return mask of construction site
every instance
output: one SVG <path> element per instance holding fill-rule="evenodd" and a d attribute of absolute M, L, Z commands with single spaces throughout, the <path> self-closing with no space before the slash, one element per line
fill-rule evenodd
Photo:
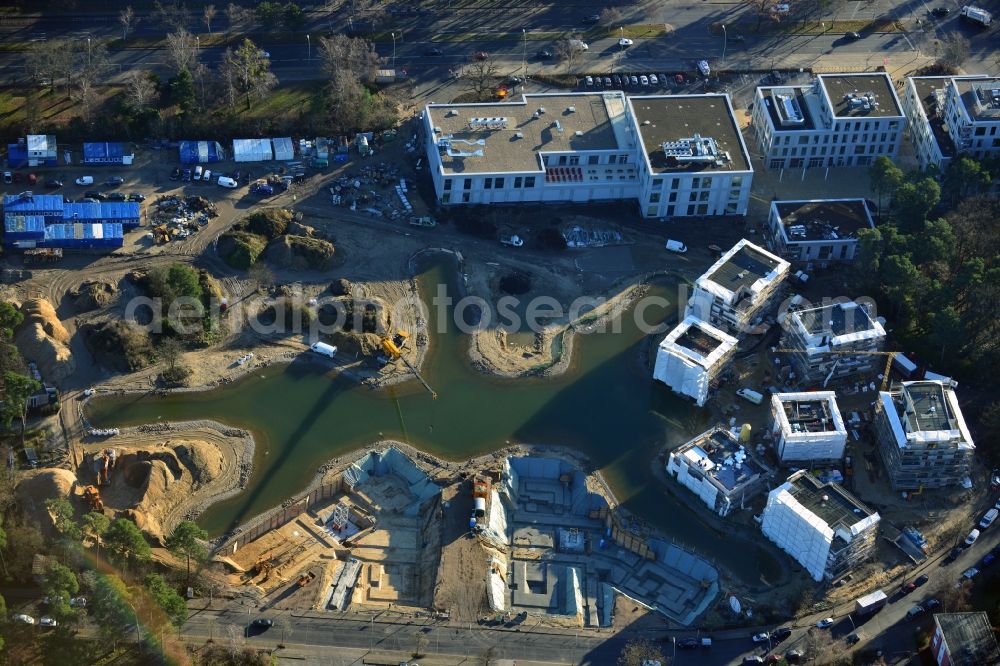
<path fill-rule="evenodd" d="M 230 569 L 230 584 L 256 587 L 269 606 L 280 608 L 310 608 L 318 610 L 426 608 L 430 607 L 440 550 L 440 532 L 436 518 L 440 508 L 440 489 L 409 457 L 393 447 L 380 452 L 372 451 L 297 502 L 242 533 L 219 549 L 216 559 Z"/>

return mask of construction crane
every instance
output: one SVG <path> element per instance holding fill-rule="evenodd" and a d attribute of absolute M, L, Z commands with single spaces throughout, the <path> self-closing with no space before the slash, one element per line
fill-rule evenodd
<path fill-rule="evenodd" d="M 880 390 L 882 393 L 888 388 L 891 365 L 896 355 L 902 352 L 892 351 L 881 351 L 827 350 L 816 352 L 812 352 L 802 349 L 784 349 L 774 349 L 774 353 L 802 353 L 807 354 L 816 353 L 838 355 L 871 355 L 886 356 L 886 362 L 883 373 L 883 378 Z M 839 359 L 837 360 L 821 386 L 825 388 L 832 377 Z"/>

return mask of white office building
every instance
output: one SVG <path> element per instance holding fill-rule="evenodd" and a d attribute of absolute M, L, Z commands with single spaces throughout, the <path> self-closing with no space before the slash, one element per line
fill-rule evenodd
<path fill-rule="evenodd" d="M 836 483 L 821 483 L 805 469 L 790 476 L 784 484 L 770 491 L 762 516 L 761 528 L 764 535 L 803 566 L 815 581 L 838 579 L 874 553 L 880 516 Z"/>
<path fill-rule="evenodd" d="M 688 316 L 669 333 L 659 345 L 654 367 L 653 378 L 668 385 L 677 393 L 691 397 L 700 406 L 704 405 L 714 379 L 725 367 L 735 352 L 737 339 L 696 317 Z"/>
<path fill-rule="evenodd" d="M 731 511 L 744 507 L 748 501 L 765 489 L 765 484 L 771 473 L 770 469 L 753 457 L 729 429 L 722 427 L 715 427 L 679 447 L 671 452 L 666 467 L 667 475 L 692 492 L 714 512 L 723 517 L 727 516 Z"/>
<path fill-rule="evenodd" d="M 776 451 L 782 463 L 817 463 L 839 461 L 843 455 L 847 439 L 847 431 L 836 401 L 834 391 L 819 391 L 817 392 L 779 393 L 771 396 L 771 430 L 774 437 Z"/>
<path fill-rule="evenodd" d="M 910 138 L 922 170 L 933 165 L 944 171 L 956 155 L 965 154 L 979 159 L 1000 156 L 1000 78 L 981 75 L 908 77 L 902 103 L 910 130 Z"/>
<path fill-rule="evenodd" d="M 771 203 L 766 236 L 769 249 L 788 261 L 806 265 L 807 270 L 814 266 L 824 268 L 832 263 L 853 261 L 856 255 L 859 230 L 874 228 L 874 222 L 865 199 L 850 199 L 775 201 Z"/>
<path fill-rule="evenodd" d="M 900 146 L 905 119 L 890 76 L 885 73 L 843 73 L 839 74 L 820 74 L 812 84 L 792 86 L 762 86 L 757 88 L 752 116 L 753 130 L 756 142 L 764 155 L 764 163 L 768 169 L 794 169 L 848 166 L 869 166 L 877 156 L 896 157 Z"/>
<path fill-rule="evenodd" d="M 694 316 L 734 335 L 739 335 L 749 331 L 753 325 L 759 323 L 767 309 L 779 292 L 778 288 L 789 272 L 790 263 L 745 239 L 741 239 L 735 246 L 728 251 L 699 278 L 688 301 L 686 314 Z"/>
<path fill-rule="evenodd" d="M 745 214 L 752 180 L 752 167 L 727 94 L 627 97 L 620 91 L 592 93 L 526 94 L 516 101 L 480 104 L 428 104 L 423 115 L 427 159 L 438 199 L 444 205 L 549 202 L 628 201 L 638 203 L 644 217 L 674 217 Z"/>

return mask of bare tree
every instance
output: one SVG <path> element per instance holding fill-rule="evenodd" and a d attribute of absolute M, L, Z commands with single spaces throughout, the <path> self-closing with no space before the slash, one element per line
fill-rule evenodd
<path fill-rule="evenodd" d="M 235 51 L 228 48 L 223 58 L 223 67 L 230 73 L 229 77 L 238 87 L 241 94 L 245 97 L 247 110 L 251 110 L 253 100 L 265 99 L 278 82 L 271 70 L 268 56 L 249 39 L 245 39 Z"/>
<path fill-rule="evenodd" d="M 333 127 L 339 131 L 347 132 L 359 129 L 363 126 L 368 108 L 366 91 L 357 78 L 347 71 L 341 71 L 335 73 L 331 81 L 327 101 L 327 110 Z"/>
<path fill-rule="evenodd" d="M 128 106 L 137 111 L 142 112 L 146 110 L 152 105 L 156 92 L 156 88 L 148 73 L 141 70 L 130 70 L 126 75 L 126 99 Z"/>
<path fill-rule="evenodd" d="M 217 14 L 217 10 L 214 4 L 209 4 L 204 7 L 202 17 L 210 35 L 213 35 L 212 26 L 212 22 Z"/>
<path fill-rule="evenodd" d="M 91 88 L 95 85 L 106 83 L 105 76 L 110 68 L 110 60 L 106 43 L 101 41 L 87 39 L 85 45 L 81 42 L 82 49 L 76 53 L 76 61 L 72 75 L 77 82 L 85 80 L 89 83 Z"/>
<path fill-rule="evenodd" d="M 245 8 L 235 3 L 231 3 L 227 5 L 225 12 L 228 22 L 228 29 L 230 32 L 237 26 L 246 20 L 250 16 L 251 12 Z"/>
<path fill-rule="evenodd" d="M 376 25 L 384 20 L 387 15 L 387 9 L 381 0 L 348 0 L 346 5 L 351 31 L 354 32 L 353 21 L 367 21 L 371 31 L 374 31 Z"/>
<path fill-rule="evenodd" d="M 182 0 L 156 0 L 154 3 L 154 14 L 163 25 L 168 29 L 180 30 L 185 28 L 188 24 L 190 20 L 190 13 Z"/>
<path fill-rule="evenodd" d="M 623 19 L 623 14 L 620 9 L 613 7 L 605 7 L 600 13 L 600 24 L 606 26 L 613 26 L 620 25 Z"/>
<path fill-rule="evenodd" d="M 74 53 L 71 43 L 67 40 L 47 40 L 36 43 L 28 53 L 25 59 L 25 64 L 30 78 L 39 84 L 46 85 L 54 91 L 59 81 L 68 78 L 73 70 Z"/>
<path fill-rule="evenodd" d="M 133 30 L 140 19 L 136 17 L 131 5 L 129 5 L 119 13 L 119 21 L 122 27 L 123 33 L 122 40 L 125 41 L 129 33 Z"/>
<path fill-rule="evenodd" d="M 938 64 L 953 68 L 960 67 L 970 54 L 970 43 L 968 39 L 959 33 L 955 32 L 951 32 L 941 40 L 940 54 L 937 60 Z"/>
<path fill-rule="evenodd" d="M 88 77 L 81 77 L 77 82 L 70 94 L 71 100 L 75 103 L 80 117 L 88 124 L 93 121 L 98 99 L 93 83 Z"/>
<path fill-rule="evenodd" d="M 554 51 L 556 56 L 564 65 L 567 71 L 572 70 L 579 62 L 582 52 L 578 44 L 579 40 L 575 39 L 565 38 L 556 42 L 554 46 Z"/>
<path fill-rule="evenodd" d="M 756 30 L 759 30 L 764 19 L 769 19 L 775 21 L 780 20 L 780 14 L 776 11 L 777 5 L 783 0 L 746 0 L 747 4 L 757 15 L 757 23 Z"/>
<path fill-rule="evenodd" d="M 199 62 L 195 64 L 194 70 L 192 72 L 192 77 L 196 86 L 196 94 L 199 108 L 203 109 L 207 107 L 207 84 L 210 78 L 210 69 L 204 64 Z"/>
<path fill-rule="evenodd" d="M 167 55 L 175 72 L 178 72 L 184 69 L 192 70 L 197 56 L 197 41 L 193 35 L 183 28 L 181 28 L 167 35 Z"/>
<path fill-rule="evenodd" d="M 332 80 L 337 72 L 345 71 L 349 73 L 359 81 L 369 82 L 374 80 L 379 65 L 381 61 L 372 43 L 362 38 L 354 38 L 341 34 L 336 34 L 330 37 L 321 37 L 320 42 L 320 55 L 323 69 Z"/>
<path fill-rule="evenodd" d="M 642 666 L 647 663 L 652 662 L 657 662 L 661 664 L 669 663 L 657 645 L 646 639 L 632 639 L 626 643 L 619 657 L 617 662 L 619 666 Z"/>
<path fill-rule="evenodd" d="M 477 101 L 485 101 L 492 97 L 493 88 L 499 75 L 498 65 L 489 57 L 479 60 L 474 59 L 462 69 L 462 77 L 466 83 L 466 88 L 475 95 Z"/>

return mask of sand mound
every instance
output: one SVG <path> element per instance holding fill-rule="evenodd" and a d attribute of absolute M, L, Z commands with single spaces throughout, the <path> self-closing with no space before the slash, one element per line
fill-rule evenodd
<path fill-rule="evenodd" d="M 51 304 L 44 299 L 30 299 L 21 307 L 25 317 L 24 323 L 19 327 L 15 337 L 15 341 L 25 359 L 36 363 L 45 381 L 58 383 L 73 373 L 77 367 L 68 346 L 69 334 L 58 318 Z"/>
<path fill-rule="evenodd" d="M 313 237 L 315 233 L 315 228 L 294 220 L 288 224 L 286 231 L 287 234 L 291 235 L 307 237 Z"/>
<path fill-rule="evenodd" d="M 85 312 L 106 307 L 115 297 L 117 290 L 115 286 L 107 282 L 95 281 L 90 281 L 82 283 L 78 288 L 73 290 L 70 294 L 73 300 L 74 307 L 80 312 Z"/>
<path fill-rule="evenodd" d="M 335 252 L 334 246 L 328 241 L 304 236 L 284 235 L 275 239 L 268 245 L 264 256 L 270 262 L 280 267 L 298 270 L 327 270 L 331 265 Z"/>
<path fill-rule="evenodd" d="M 47 530 L 52 527 L 52 521 L 45 507 L 45 500 L 52 498 L 69 498 L 77 478 L 70 470 L 54 468 L 45 469 L 31 470 L 24 473 L 16 489 L 17 502 L 24 512 L 27 519 L 34 522 Z"/>
<path fill-rule="evenodd" d="M 372 359 L 380 351 L 381 337 L 372 333 L 364 333 L 358 334 L 353 332 L 337 331 L 330 335 L 330 342 L 339 348 L 340 352 L 350 357 L 355 356 Z"/>
<path fill-rule="evenodd" d="M 223 472 L 222 454 L 216 446 L 202 440 L 167 441 L 162 444 L 146 446 L 140 449 L 118 447 L 118 462 L 111 474 L 111 485 L 101 489 L 106 507 L 124 512 L 154 539 L 160 540 L 171 527 L 165 519 L 195 491 L 218 478 Z M 88 458 L 87 469 L 91 469 L 92 458 Z"/>

